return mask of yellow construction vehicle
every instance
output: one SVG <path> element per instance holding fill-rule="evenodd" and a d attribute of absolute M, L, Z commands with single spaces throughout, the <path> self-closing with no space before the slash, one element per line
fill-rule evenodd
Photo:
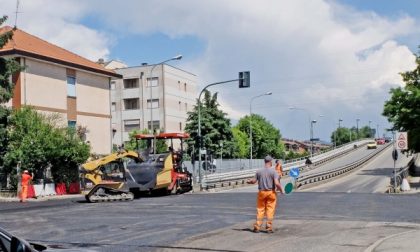
<path fill-rule="evenodd" d="M 192 190 L 192 177 L 183 164 L 183 140 L 190 135 L 183 133 L 162 133 L 157 135 L 148 135 L 140 134 L 135 136 L 139 147 L 141 141 L 146 141 L 146 148 L 137 152 L 124 150 L 97 160 L 91 161 L 82 165 L 81 177 L 82 183 L 89 192 L 86 195 L 87 201 L 91 202 L 125 200 L 133 200 L 134 196 L 133 193 L 146 191 L 163 195 L 171 193 L 182 193 Z M 156 140 L 170 140 L 170 146 L 168 150 L 162 153 L 155 153 Z M 178 139 L 181 141 L 180 150 L 174 151 L 173 139 Z"/>

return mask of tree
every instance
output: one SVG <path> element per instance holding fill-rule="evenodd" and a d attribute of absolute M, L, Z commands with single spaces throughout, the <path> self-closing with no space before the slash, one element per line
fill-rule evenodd
<path fill-rule="evenodd" d="M 204 97 L 201 106 L 201 132 L 203 148 L 214 154 L 220 154 L 221 147 L 223 144 L 222 155 L 225 157 L 232 157 L 232 149 L 234 149 L 234 145 L 232 141 L 233 137 L 230 120 L 227 117 L 226 113 L 219 109 L 219 105 L 217 101 L 217 93 L 213 94 L 206 90 L 204 93 Z M 198 155 L 199 146 L 198 131 L 198 108 L 199 104 L 197 100 L 197 103 L 194 107 L 193 111 L 189 112 L 188 115 L 185 131 L 190 134 L 191 138 L 187 140 L 188 147 L 187 152 L 192 153 L 196 156 Z"/>
<path fill-rule="evenodd" d="M 134 130 L 129 133 L 129 141 L 125 143 L 124 148 L 128 150 L 139 151 L 137 150 L 142 150 L 147 148 L 147 142 L 145 141 L 138 141 L 135 136 L 138 134 L 151 134 L 149 130 L 145 129 L 141 131 L 137 130 Z M 157 153 L 163 153 L 168 151 L 168 146 L 165 140 L 164 139 L 160 139 L 156 141 L 156 149 Z"/>
<path fill-rule="evenodd" d="M 3 158 L 6 153 L 7 140 L 7 136 L 6 131 L 8 120 L 11 110 L 4 105 L 4 104 L 8 103 L 13 96 L 13 91 L 14 85 L 11 79 L 12 75 L 20 70 L 19 64 L 13 59 L 7 59 L 0 57 L 0 172 L 1 174 L 4 164 L 4 160 Z M 13 34 L 13 30 L 0 34 L 0 49 L 12 38 Z M 7 16 L 3 16 L 0 20 L 0 26 L 7 20 Z"/>
<path fill-rule="evenodd" d="M 51 171 L 55 182 L 63 182 L 68 183 L 76 181 L 78 177 L 78 165 L 86 161 L 89 156 L 90 146 L 83 142 L 77 134 L 76 129 L 65 127 L 59 127 L 58 123 L 60 118 L 56 115 L 48 116 L 42 114 L 29 107 L 22 107 L 21 109 L 13 111 L 9 119 L 7 134 L 8 142 L 4 159 L 4 166 L 3 171 L 8 174 L 16 175 L 16 166 L 19 162 L 23 168 L 35 173 L 37 178 L 42 177 L 47 167 L 51 167 Z M 12 185 L 16 187 L 16 181 L 12 181 Z M 15 176 L 10 177 L 15 179 Z"/>
<path fill-rule="evenodd" d="M 254 114 L 250 116 L 246 116 L 240 119 L 238 123 L 237 127 L 249 137 L 250 121 L 250 117 L 252 121 L 252 135 L 253 153 L 252 151 L 253 158 L 264 158 L 268 154 L 269 154 L 276 158 L 283 158 L 285 154 L 284 153 L 284 146 L 280 139 L 281 139 L 281 135 L 279 130 L 273 126 L 270 122 L 260 115 Z"/>
<path fill-rule="evenodd" d="M 414 70 L 401 73 L 405 86 L 396 88 L 391 88 L 390 92 L 391 96 L 390 100 L 385 102 L 384 107 L 383 115 L 387 117 L 389 122 L 393 124 L 392 129 L 396 131 L 408 131 L 408 147 L 410 151 L 416 152 L 420 152 L 420 56 L 415 54 L 417 67 Z"/>
<path fill-rule="evenodd" d="M 242 131 L 237 127 L 233 127 L 232 129 L 234 145 L 233 157 L 236 158 L 248 158 L 249 156 L 249 138 L 247 134 Z"/>

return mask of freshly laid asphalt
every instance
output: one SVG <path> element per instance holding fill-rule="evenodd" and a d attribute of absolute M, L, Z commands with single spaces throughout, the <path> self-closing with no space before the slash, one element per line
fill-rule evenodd
<path fill-rule="evenodd" d="M 389 178 L 389 151 L 387 150 L 358 171 L 310 191 L 294 192 L 289 195 L 279 195 L 278 208 L 275 220 L 275 231 L 272 235 L 262 232 L 258 234 L 252 233 L 251 229 L 255 216 L 256 186 L 250 186 L 217 193 L 199 193 L 158 197 L 143 197 L 130 202 L 86 203 L 83 197 L 73 196 L 59 200 L 37 200 L 22 204 L 18 202 L 0 202 L 0 227 L 30 241 L 49 245 L 53 247 L 78 249 L 82 251 L 326 251 L 420 251 L 417 240 L 420 235 L 420 194 L 389 194 L 364 192 L 380 192 Z M 346 163 L 371 151 L 359 149 L 341 158 L 324 165 L 324 169 Z M 407 160 L 401 158 L 401 165 Z M 59 195 L 53 199 L 60 199 Z"/>

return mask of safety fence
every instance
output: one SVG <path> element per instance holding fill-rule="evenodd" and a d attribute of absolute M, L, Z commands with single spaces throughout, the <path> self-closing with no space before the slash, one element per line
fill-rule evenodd
<path fill-rule="evenodd" d="M 391 176 L 390 180 L 390 184 L 388 192 L 394 192 L 398 191 L 399 188 L 401 188 L 402 182 L 404 178 L 408 178 L 409 174 L 409 170 L 412 165 L 414 165 L 414 161 L 415 159 L 416 158 L 412 157 L 406 166 L 398 168 L 395 176 Z M 394 181 L 396 178 L 396 184 Z"/>
<path fill-rule="evenodd" d="M 308 175 L 304 175 L 298 178 L 296 185 L 298 188 L 302 188 L 314 185 L 322 181 L 329 180 L 338 176 L 340 176 L 353 170 L 361 166 L 388 148 L 392 146 L 390 142 L 385 148 L 378 149 L 368 155 L 361 157 L 361 159 L 343 166 L 330 170 L 317 173 L 313 173 Z"/>
<path fill-rule="evenodd" d="M 205 190 L 227 187 L 238 185 L 245 184 L 246 180 L 254 176 L 257 169 L 263 166 L 263 160 L 253 160 L 253 165 L 255 161 L 256 166 L 250 169 L 245 164 L 250 161 L 246 159 L 240 160 L 232 160 L 232 162 L 228 164 L 229 169 L 225 169 L 222 162 L 222 168 L 217 169 L 214 171 L 203 171 L 202 175 L 201 188 Z M 317 166 L 346 154 L 355 149 L 366 145 L 371 140 L 367 139 L 356 141 L 344 145 L 325 153 L 314 155 L 311 159 L 312 163 L 311 167 L 305 164 L 306 157 L 292 162 L 283 163 L 283 171 L 286 176 L 289 174 L 289 170 L 294 167 L 298 168 L 302 171 L 316 168 Z M 198 175 L 196 171 L 194 172 L 195 182 L 198 182 Z"/>

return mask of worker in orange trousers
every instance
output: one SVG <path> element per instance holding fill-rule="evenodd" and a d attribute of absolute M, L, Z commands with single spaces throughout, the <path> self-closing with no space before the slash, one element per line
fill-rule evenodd
<path fill-rule="evenodd" d="M 31 177 L 31 174 L 30 176 L 28 170 L 25 170 L 22 175 L 21 178 L 21 198 L 20 202 L 25 202 L 27 198 L 28 193 L 28 189 L 30 181 L 33 179 L 33 172 Z"/>
<path fill-rule="evenodd" d="M 283 175 L 282 161 L 280 160 L 276 160 L 275 165 L 276 163 L 275 168 L 275 169 L 279 176 L 279 178 L 280 180 Z"/>
<path fill-rule="evenodd" d="M 283 194 L 284 192 L 280 184 L 279 180 L 279 176 L 275 169 L 272 168 L 272 156 L 266 156 L 264 160 L 265 164 L 265 167 L 258 170 L 254 178 L 247 181 L 247 183 L 252 184 L 258 183 L 258 188 L 259 190 L 257 198 L 257 216 L 256 221 L 253 228 L 253 232 L 259 232 L 263 223 L 264 217 L 266 217 L 266 230 L 269 234 L 273 232 L 273 228 L 272 224 L 274 217 L 276 206 L 277 201 L 277 197 L 276 188 Z"/>

